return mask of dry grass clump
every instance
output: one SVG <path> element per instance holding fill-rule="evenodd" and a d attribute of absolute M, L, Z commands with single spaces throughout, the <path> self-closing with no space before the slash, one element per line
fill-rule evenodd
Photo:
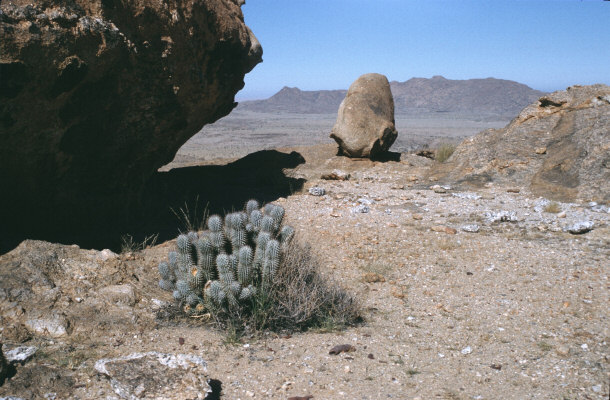
<path fill-rule="evenodd" d="M 454 152 L 456 148 L 456 145 L 448 143 L 442 143 L 438 148 L 435 153 L 435 160 L 442 163 L 446 161 Z"/>
<path fill-rule="evenodd" d="M 287 249 L 272 283 L 266 291 L 260 290 L 253 298 L 250 307 L 216 314 L 214 316 L 218 325 L 229 331 L 254 332 L 265 330 L 280 331 L 303 331 L 309 329 L 336 330 L 356 323 L 360 318 L 360 306 L 354 297 L 331 279 L 321 274 L 318 268 L 319 263 L 308 245 L 304 245 L 294 240 Z"/>
<path fill-rule="evenodd" d="M 554 201 L 551 201 L 544 206 L 544 211 L 548 213 L 557 213 L 561 212 L 561 208 L 560 204 Z"/>

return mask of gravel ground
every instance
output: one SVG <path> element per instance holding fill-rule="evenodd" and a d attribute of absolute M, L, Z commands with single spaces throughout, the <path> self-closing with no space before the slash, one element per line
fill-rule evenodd
<path fill-rule="evenodd" d="M 207 360 L 209 376 L 222 382 L 222 399 L 285 399 L 295 396 L 311 396 L 315 399 L 603 399 L 609 398 L 609 316 L 610 214 L 604 205 L 552 203 L 529 195 L 527 190 L 490 185 L 470 192 L 422 180 L 422 170 L 405 162 L 371 163 L 353 170 L 350 181 L 309 180 L 304 191 L 276 201 L 286 208 L 286 222 L 296 228 L 299 239 L 310 243 L 321 261 L 320 271 L 356 295 L 362 304 L 364 323 L 340 332 L 313 332 L 233 338 L 196 322 L 155 323 L 150 315 L 172 295 L 147 286 L 156 285 L 155 264 L 165 257 L 173 241 L 143 252 L 120 267 L 126 276 L 136 267 L 152 273 L 144 280 L 140 279 L 136 305 L 128 310 L 133 323 L 96 333 L 81 326 L 78 337 L 37 343 L 42 354 L 53 354 L 72 346 L 72 353 L 86 350 L 85 362 L 72 366 L 76 387 L 69 398 L 116 398 L 107 380 L 91 371 L 96 359 L 146 351 L 193 354 Z M 583 220 L 594 223 L 591 232 L 572 234 L 563 229 Z M 331 356 L 332 346 L 349 343 L 355 350 Z M 323 187 L 326 194 L 318 197 L 307 193 L 310 187 Z M 20 393 L 4 386 L 0 395 Z"/>

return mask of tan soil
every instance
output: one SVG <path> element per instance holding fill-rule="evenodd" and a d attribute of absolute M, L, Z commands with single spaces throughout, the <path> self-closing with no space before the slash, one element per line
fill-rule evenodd
<path fill-rule="evenodd" d="M 58 285 L 60 293 L 53 308 L 66 312 L 73 325 L 72 335 L 56 339 L 36 337 L 26 344 L 40 346 L 37 355 L 0 389 L 0 396 L 32 394 L 18 378 L 48 367 L 74 379 L 70 387 L 48 382 L 39 391 L 57 392 L 57 398 L 113 398 L 114 393 L 107 380 L 92 369 L 96 359 L 146 351 L 195 354 L 208 361 L 209 376 L 222 382 L 223 399 L 279 399 L 310 395 L 315 399 L 607 399 L 609 390 L 609 311 L 610 213 L 592 210 L 588 205 L 559 203 L 566 216 L 540 211 L 541 202 L 525 190 L 491 185 L 472 191 L 449 189 L 429 190 L 434 183 L 423 180 L 432 161 L 411 155 L 398 162 L 357 161 L 333 156 L 331 146 L 298 149 L 308 161 L 289 174 L 309 178 L 304 191 L 276 201 L 286 208 L 287 223 L 295 227 L 299 238 L 310 243 L 322 262 L 320 269 L 362 300 L 364 323 L 336 333 L 313 332 L 245 337 L 236 343 L 197 319 L 154 319 L 160 301 L 171 302 L 171 294 L 158 289 L 156 267 L 175 243 L 169 242 L 130 256 L 99 262 L 97 273 L 88 275 L 81 304 L 75 301 L 77 285 Z M 100 286 L 128 284 L 136 288 L 136 305 L 107 305 L 96 293 Z M 593 231 L 574 236 L 561 230 L 565 225 L 582 219 L 595 222 Z M 485 212 L 515 211 L 517 222 L 487 222 Z M 338 167 L 351 174 L 349 181 L 325 181 L 315 178 Z M 356 350 L 330 356 L 330 349 L 339 344 L 351 344 Z M 2 341 L 17 344 L 19 335 L 4 328 Z M 94 255 L 69 247 L 76 263 Z M 325 197 L 308 195 L 307 188 L 318 185 L 326 189 Z M 17 252 L 0 257 L 0 265 L 16 261 Z M 478 234 L 461 230 L 465 224 L 479 224 Z M 368 213 L 354 212 L 357 205 L 368 205 Z M 368 279 L 374 273 L 384 279 Z"/>

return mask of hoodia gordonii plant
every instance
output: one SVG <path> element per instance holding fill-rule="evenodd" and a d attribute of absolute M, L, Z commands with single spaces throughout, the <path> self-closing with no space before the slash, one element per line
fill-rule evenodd
<path fill-rule="evenodd" d="M 251 200 L 246 203 L 244 211 L 227 214 L 224 220 L 218 215 L 210 216 L 207 222 L 208 229 L 200 234 L 193 232 L 180 235 L 176 242 L 176 250 L 168 253 L 168 260 L 159 264 L 160 279 L 159 286 L 165 290 L 172 291 L 174 298 L 184 303 L 188 311 L 201 312 L 207 308 L 235 309 L 248 302 L 257 292 L 266 290 L 273 281 L 284 251 L 294 236 L 294 229 L 289 226 L 281 226 L 285 211 L 280 205 L 268 204 L 262 209 L 256 200 Z"/>

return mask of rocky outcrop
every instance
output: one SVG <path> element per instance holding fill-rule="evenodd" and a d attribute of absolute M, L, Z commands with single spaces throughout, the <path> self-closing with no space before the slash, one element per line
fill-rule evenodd
<path fill-rule="evenodd" d="M 148 0 L 51 0 L 37 1 L 13 0 L 0 3 L 0 155 L 1 219 L 7 231 L 35 232 L 44 237 L 45 230 L 69 229 L 98 231 L 123 220 L 141 203 L 141 188 L 157 169 L 171 161 L 179 147 L 204 126 L 228 114 L 235 107 L 234 96 L 244 85 L 243 76 L 261 61 L 262 51 L 260 44 L 244 22 L 240 6 L 244 1 L 222 0 L 159 2 Z"/>
<path fill-rule="evenodd" d="M 434 178 L 473 184 L 481 184 L 491 181 L 508 184 L 527 186 L 534 194 L 548 198 L 563 201 L 587 200 L 610 203 L 610 109 L 610 86 L 600 85 L 576 86 L 542 97 L 535 103 L 525 108 L 509 125 L 502 129 L 484 131 L 460 144 L 450 159 L 433 173 Z"/>
<path fill-rule="evenodd" d="M 394 103 L 388 80 L 385 76 L 378 74 L 365 74 L 358 78 L 350 87 L 339 109 L 337 119 L 330 135 L 339 145 L 341 153 L 350 157 L 375 157 L 388 150 L 395 140 L 397 136 L 394 117 Z"/>

